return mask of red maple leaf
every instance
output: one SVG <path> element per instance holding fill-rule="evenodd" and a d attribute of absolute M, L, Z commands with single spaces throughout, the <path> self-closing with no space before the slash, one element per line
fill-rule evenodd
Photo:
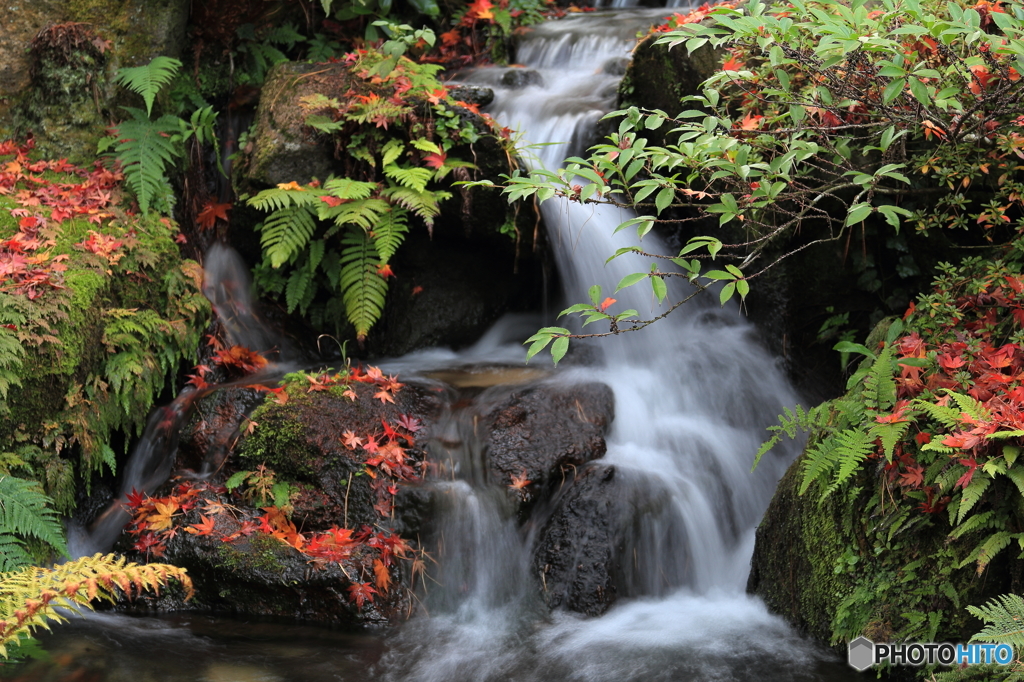
<path fill-rule="evenodd" d="M 920 488 L 924 480 L 924 467 L 917 465 L 909 466 L 905 473 L 900 474 L 899 481 L 902 486 L 914 488 Z"/>
<path fill-rule="evenodd" d="M 427 166 L 432 168 L 439 169 L 444 167 L 446 161 L 447 155 L 443 153 L 432 153 L 425 156 L 424 161 Z"/>
<path fill-rule="evenodd" d="M 201 515 L 201 522 L 199 523 L 193 524 L 185 528 L 185 531 L 192 534 L 200 536 L 210 535 L 213 533 L 215 526 L 214 518 Z"/>
<path fill-rule="evenodd" d="M 349 596 L 351 601 L 355 603 L 357 608 L 361 609 L 366 601 L 373 602 L 373 595 L 378 593 L 371 583 L 355 583 L 348 587 Z"/>
<path fill-rule="evenodd" d="M 227 222 L 229 221 L 228 212 L 233 206 L 229 203 L 215 203 L 211 198 L 203 206 L 196 218 L 196 222 L 202 230 L 207 230 L 212 228 L 218 219 Z"/>
<path fill-rule="evenodd" d="M 420 430 L 422 426 L 418 419 L 415 418 L 408 415 L 403 414 L 398 417 L 397 421 L 398 425 L 402 427 L 411 433 L 414 433 Z"/>

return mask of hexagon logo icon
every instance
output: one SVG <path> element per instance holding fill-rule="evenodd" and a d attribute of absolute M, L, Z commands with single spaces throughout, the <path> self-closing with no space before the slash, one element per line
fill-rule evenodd
<path fill-rule="evenodd" d="M 865 637 L 861 636 L 848 643 L 848 661 L 849 665 L 858 671 L 864 671 L 873 665 L 874 659 L 874 643 Z"/>

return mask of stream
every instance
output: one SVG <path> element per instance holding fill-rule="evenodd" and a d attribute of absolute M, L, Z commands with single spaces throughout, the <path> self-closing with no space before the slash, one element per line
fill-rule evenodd
<path fill-rule="evenodd" d="M 832 653 L 802 638 L 745 591 L 755 527 L 799 444 L 778 448 L 751 474 L 752 456 L 782 407 L 799 402 L 777 362 L 757 342 L 756 333 L 739 312 L 705 296 L 644 331 L 577 344 L 594 358 L 585 364 L 570 361 L 546 382 L 602 381 L 614 390 L 616 414 L 601 464 L 613 466 L 630 503 L 624 523 L 633 528 L 625 586 L 617 603 L 601 617 L 587 618 L 561 611 L 549 612 L 538 595 L 530 554 L 543 518 L 520 527 L 509 515 L 503 489 L 482 481 L 479 447 L 464 416 L 453 410 L 429 450 L 457 475 L 436 483 L 447 500 L 432 543 L 439 565 L 424 604 L 428 613 L 384 634 L 344 632 L 285 623 L 234 620 L 189 614 L 157 618 L 99 615 L 67 625 L 41 637 L 52 661 L 28 665 L 7 680 L 260 680 L 513 681 L 852 680 L 855 673 Z M 489 111 L 500 123 L 520 130 L 534 146 L 535 163 L 554 169 L 565 156 L 583 154 L 602 115 L 614 106 L 616 88 L 637 32 L 658 20 L 666 10 L 628 10 L 574 15 L 533 29 L 519 47 L 518 60 L 536 74 L 531 85 L 514 90 L 501 84 L 509 69 L 487 68 L 460 75 L 463 82 L 491 87 L 497 95 Z M 635 243 L 630 230 L 612 233 L 629 215 L 616 209 L 552 199 L 541 206 L 569 304 L 587 299 L 588 286 L 600 283 L 608 296 L 623 275 L 648 269 L 649 261 L 629 255 L 604 263 L 618 248 Z M 459 352 L 433 348 L 380 364 L 387 372 L 436 376 L 457 367 L 481 363 L 523 363 L 522 339 L 548 320 L 521 317 L 505 319 L 473 347 Z M 617 293 L 614 311 L 635 307 L 643 318 L 663 312 L 644 284 Z M 644 238 L 645 250 L 664 254 L 667 250 L 652 233 Z M 478 409 L 489 397 L 486 389 L 475 398 Z"/>

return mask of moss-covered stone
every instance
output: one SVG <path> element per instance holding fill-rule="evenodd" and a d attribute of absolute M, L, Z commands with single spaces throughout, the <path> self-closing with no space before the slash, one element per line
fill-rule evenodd
<path fill-rule="evenodd" d="M 34 134 L 38 149 L 55 158 L 66 157 L 79 162 L 90 157 L 110 120 L 121 104 L 119 88 L 112 82 L 118 68 L 142 65 L 158 55 L 179 56 L 184 42 L 189 3 L 184 0 L 42 0 L 38 2 L 17 2 L 4 8 L 4 30 L 0 32 L 0 139 Z"/>

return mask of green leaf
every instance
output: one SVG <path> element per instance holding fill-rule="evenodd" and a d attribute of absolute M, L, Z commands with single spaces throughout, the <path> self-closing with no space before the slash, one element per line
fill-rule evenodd
<path fill-rule="evenodd" d="M 633 285 L 647 277 L 647 273 L 635 273 L 624 276 L 620 281 L 615 289 L 615 293 L 625 288 Z"/>
<path fill-rule="evenodd" d="M 182 65 L 179 60 L 164 56 L 157 56 L 148 64 L 143 66 L 119 69 L 115 82 L 141 95 L 146 105 L 147 117 L 152 114 L 152 106 L 156 96 L 162 88 L 172 80 Z"/>
<path fill-rule="evenodd" d="M 723 305 L 729 300 L 731 299 L 735 292 L 736 288 L 736 282 L 728 282 L 722 289 L 720 293 L 720 303 Z"/>
<path fill-rule="evenodd" d="M 862 202 L 850 207 L 845 223 L 846 226 L 858 223 L 862 221 L 872 212 L 873 208 L 870 204 Z"/>

